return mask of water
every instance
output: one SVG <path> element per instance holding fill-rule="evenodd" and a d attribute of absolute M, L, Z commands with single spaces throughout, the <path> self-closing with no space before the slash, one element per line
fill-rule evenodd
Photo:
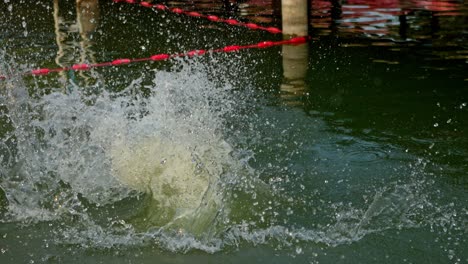
<path fill-rule="evenodd" d="M 386 2 L 382 5 L 365 2 L 313 2 L 311 14 L 312 40 L 309 44 L 223 54 L 211 54 L 198 58 L 97 69 L 87 72 L 65 72 L 42 77 L 20 76 L 21 72 L 30 68 L 68 66 L 75 63 L 108 61 L 118 58 L 144 57 L 157 53 L 169 53 L 280 39 L 270 34 L 157 12 L 140 7 L 101 1 L 99 6 L 87 5 L 77 8 L 73 2 L 38 3 L 3 1 L 0 5 L 1 44 L 0 73 L 11 77 L 1 82 L 0 263 L 153 263 L 156 258 L 161 262 L 332 263 L 428 263 L 467 263 L 467 160 L 467 23 L 467 7 L 463 2 Z M 278 26 L 279 16 L 274 2 L 250 2 L 221 4 L 197 2 L 190 4 L 173 2 L 185 8 Z"/>

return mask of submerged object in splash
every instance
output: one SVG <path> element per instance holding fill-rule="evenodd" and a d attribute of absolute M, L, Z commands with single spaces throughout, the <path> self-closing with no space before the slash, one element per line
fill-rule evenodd
<path fill-rule="evenodd" d="M 147 225 L 159 226 L 165 228 L 180 230 L 198 236 L 209 233 L 215 222 L 220 209 L 222 200 L 219 185 L 222 168 L 214 158 L 210 150 L 195 151 L 183 143 L 177 143 L 170 140 L 163 141 L 161 138 L 155 137 L 146 139 L 135 144 L 130 144 L 124 140 L 114 142 L 111 152 L 111 156 L 113 172 L 120 182 L 132 189 L 150 194 L 153 199 L 152 211 L 146 217 Z M 228 155 L 231 147 L 223 141 L 217 151 L 221 151 L 216 155 Z"/>

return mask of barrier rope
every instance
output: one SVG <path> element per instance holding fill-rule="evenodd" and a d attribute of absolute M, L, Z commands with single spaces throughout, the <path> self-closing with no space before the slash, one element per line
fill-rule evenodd
<path fill-rule="evenodd" d="M 290 45 L 295 45 L 307 42 L 311 38 L 307 36 L 304 37 L 298 37 L 280 41 L 265 41 L 254 44 L 246 45 L 232 45 L 221 48 L 215 49 L 201 50 L 203 49 L 189 51 L 184 53 L 172 54 L 161 53 L 144 58 L 137 58 L 131 59 L 125 58 L 117 59 L 112 61 L 92 64 L 88 64 L 84 63 L 80 64 L 75 64 L 69 67 L 51 68 L 42 68 L 29 70 L 20 74 L 24 76 L 30 75 L 34 76 L 47 75 L 53 73 L 67 71 L 83 71 L 101 67 L 116 66 L 139 62 L 168 60 L 174 58 L 199 56 L 208 53 L 234 52 L 245 49 L 264 48 L 289 44 Z M 113 0 L 113 2 L 118 3 L 123 2 L 131 4 L 138 4 L 144 7 L 157 9 L 158 10 L 171 12 L 175 14 L 179 14 L 186 15 L 191 17 L 204 18 L 210 21 L 229 24 L 228 25 L 244 27 L 253 30 L 261 30 L 276 34 L 283 32 L 279 29 L 274 27 L 265 27 L 252 23 L 244 23 L 234 19 L 225 19 L 212 15 L 206 15 L 192 11 L 188 11 L 178 8 L 169 8 L 168 6 L 161 4 L 152 4 L 146 1 L 128 0 Z M 13 76 L 0 75 L 0 80 L 5 80 Z"/>
<path fill-rule="evenodd" d="M 158 10 L 170 12 L 180 15 L 184 15 L 197 18 L 201 18 L 206 19 L 213 22 L 224 23 L 233 26 L 238 26 L 247 28 L 253 30 L 259 30 L 266 31 L 270 33 L 277 34 L 282 33 L 281 29 L 274 27 L 264 27 L 254 23 L 246 23 L 239 21 L 235 19 L 224 19 L 214 15 L 205 15 L 198 12 L 192 11 L 188 11 L 178 8 L 171 8 L 165 5 L 161 4 L 153 4 L 143 1 L 140 2 L 135 0 L 113 0 L 113 2 L 118 3 L 122 2 L 132 4 L 138 4 L 141 6 Z"/>
<path fill-rule="evenodd" d="M 66 71 L 83 71 L 101 67 L 126 65 L 132 63 L 152 61 L 162 61 L 176 58 L 200 56 L 209 53 L 225 53 L 234 52 L 246 49 L 260 49 L 283 45 L 296 45 L 305 43 L 310 39 L 307 35 L 306 37 L 296 37 L 288 40 L 274 41 L 263 41 L 255 44 L 245 45 L 231 45 L 220 48 L 204 50 L 203 49 L 193 50 L 184 53 L 168 54 L 164 53 L 152 55 L 153 56 L 142 58 L 136 58 L 132 59 L 126 58 L 117 59 L 112 61 L 92 64 L 76 64 L 68 67 L 54 68 L 43 68 L 26 71 L 21 75 L 30 75 L 34 76 L 47 75 L 50 73 L 54 73 Z M 5 80 L 8 76 L 0 76 L 0 80 Z"/>

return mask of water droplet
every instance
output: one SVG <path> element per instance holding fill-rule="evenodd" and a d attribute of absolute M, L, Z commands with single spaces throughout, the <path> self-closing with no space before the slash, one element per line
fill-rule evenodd
<path fill-rule="evenodd" d="M 298 254 L 302 254 L 303 252 L 302 248 L 300 247 L 296 247 L 296 253 Z"/>
<path fill-rule="evenodd" d="M 440 125 L 438 123 L 433 123 L 435 124 L 432 126 L 437 127 Z"/>

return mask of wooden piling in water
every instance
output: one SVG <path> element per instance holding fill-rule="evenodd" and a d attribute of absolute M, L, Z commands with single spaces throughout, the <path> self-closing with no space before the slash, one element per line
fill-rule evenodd
<path fill-rule="evenodd" d="M 307 73 L 308 63 L 308 44 L 303 44 L 301 45 L 283 45 L 282 49 L 283 61 L 283 82 L 281 85 L 281 97 L 287 105 L 300 105 L 302 98 L 306 92 L 305 77 Z M 309 0 L 281 0 L 282 26 L 282 30 L 284 38 L 287 39 L 293 36 L 308 36 L 309 12 Z"/>
<path fill-rule="evenodd" d="M 308 35 L 308 20 L 309 0 L 282 0 L 281 4 L 282 16 L 282 27 L 283 35 L 290 36 L 304 36 Z"/>

